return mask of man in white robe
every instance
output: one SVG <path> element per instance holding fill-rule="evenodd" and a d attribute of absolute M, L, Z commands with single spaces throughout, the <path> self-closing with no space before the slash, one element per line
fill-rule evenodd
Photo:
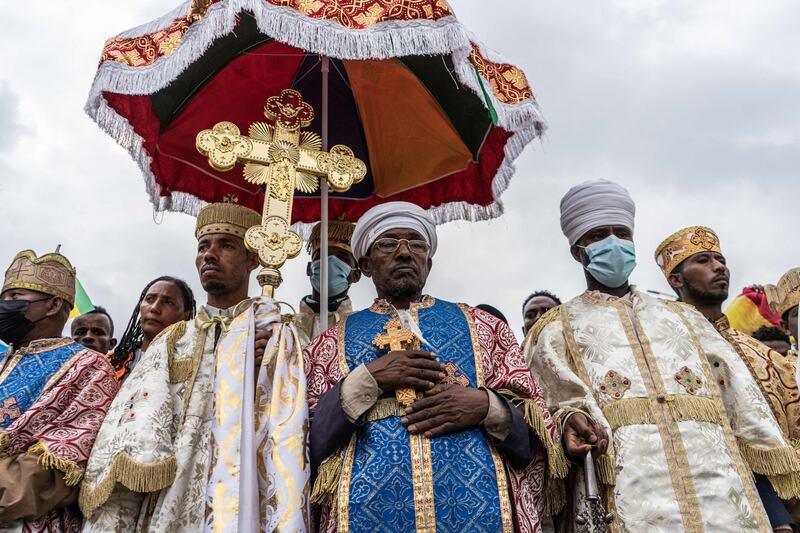
<path fill-rule="evenodd" d="M 250 274 L 258 265 L 257 256 L 245 248 L 243 238 L 248 228 L 261 222 L 257 212 L 234 204 L 210 204 L 198 214 L 196 233 L 198 240 L 196 266 L 208 299 L 193 321 L 180 322 L 164 330 L 153 342 L 125 381 L 103 425 L 90 458 L 79 501 L 86 518 L 85 532 L 129 531 L 176 532 L 204 530 L 254 532 L 279 530 L 304 531 L 307 527 L 307 503 L 306 429 L 308 422 L 300 339 L 296 329 L 270 298 L 247 298 Z"/>
<path fill-rule="evenodd" d="M 772 531 L 754 485 L 752 472 L 765 475 L 781 494 L 797 496 L 800 462 L 778 426 L 767 403 L 742 360 L 701 314 L 689 305 L 655 299 L 638 291 L 627 281 L 636 263 L 633 239 L 635 205 L 625 189 L 610 181 L 594 181 L 575 186 L 561 201 L 561 227 L 570 242 L 572 257 L 584 267 L 588 291 L 547 313 L 526 336 L 525 353 L 540 381 L 547 401 L 557 420 L 583 423 L 574 436 L 587 444 L 580 455 L 566 448 L 575 461 L 593 448 L 598 479 L 604 487 L 606 507 L 615 514 L 611 531 L 739 533 L 746 531 Z M 569 492 L 573 498 L 564 520 L 574 527 L 573 517 L 584 509 L 582 483 L 575 483 Z M 607 451 L 599 444 L 610 434 Z M 564 440 L 572 438 L 565 427 Z"/>

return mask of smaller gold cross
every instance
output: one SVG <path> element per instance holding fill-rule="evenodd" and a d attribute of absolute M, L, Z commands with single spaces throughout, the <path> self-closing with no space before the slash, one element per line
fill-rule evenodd
<path fill-rule="evenodd" d="M 378 334 L 373 340 L 373 345 L 382 350 L 393 351 L 419 349 L 419 340 L 413 332 L 403 327 L 400 321 L 399 317 L 394 317 L 387 322 L 384 327 L 385 334 Z M 416 401 L 417 397 L 416 390 L 409 388 L 404 388 L 395 390 L 398 403 L 403 407 L 408 407 Z"/>

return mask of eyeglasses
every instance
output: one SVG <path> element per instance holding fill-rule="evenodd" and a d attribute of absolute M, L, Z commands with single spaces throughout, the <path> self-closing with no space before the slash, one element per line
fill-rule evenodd
<path fill-rule="evenodd" d="M 405 244 L 411 253 L 419 255 L 427 255 L 430 249 L 429 245 L 426 241 L 418 240 L 399 239 L 389 238 L 382 238 L 375 241 L 372 246 L 378 251 L 385 254 L 390 254 L 396 252 L 399 248 L 401 244 Z"/>

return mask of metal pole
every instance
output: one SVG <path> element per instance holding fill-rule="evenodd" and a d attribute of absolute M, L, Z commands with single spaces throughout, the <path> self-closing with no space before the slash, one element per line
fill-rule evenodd
<path fill-rule="evenodd" d="M 328 207 L 328 185 L 327 180 L 323 178 L 320 182 L 321 198 L 321 212 L 320 245 L 321 277 L 320 326 L 322 332 L 328 328 L 328 274 L 328 228 L 329 224 Z M 322 123 L 321 128 L 322 150 L 327 152 L 329 148 L 328 130 L 329 100 L 328 90 L 329 66 L 329 56 L 323 56 L 321 65 L 322 71 Z"/>

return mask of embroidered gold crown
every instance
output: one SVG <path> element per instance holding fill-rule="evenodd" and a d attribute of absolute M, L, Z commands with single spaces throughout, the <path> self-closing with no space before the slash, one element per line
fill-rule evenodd
<path fill-rule="evenodd" d="M 351 241 L 355 226 L 353 223 L 343 220 L 330 220 L 329 225 L 328 236 L 329 246 L 344 249 L 352 254 Z M 317 223 L 313 228 L 307 246 L 307 251 L 312 255 L 321 247 L 320 236 L 321 224 Z"/>
<path fill-rule="evenodd" d="M 197 218 L 195 235 L 197 239 L 208 234 L 226 234 L 235 236 L 243 239 L 248 229 L 261 223 L 261 215 L 252 209 L 233 203 L 226 202 L 209 204 L 199 212 Z"/>
<path fill-rule="evenodd" d="M 780 279 L 777 285 L 766 285 L 764 288 L 770 308 L 775 312 L 781 315 L 793 307 L 800 305 L 800 268 L 794 268 L 785 273 Z"/>
<path fill-rule="evenodd" d="M 76 271 L 67 258 L 59 253 L 49 253 L 39 257 L 31 250 L 24 250 L 16 255 L 6 273 L 1 293 L 10 289 L 19 288 L 32 290 L 61 298 L 73 306 L 75 299 Z"/>
<path fill-rule="evenodd" d="M 692 226 L 678 231 L 666 238 L 657 248 L 655 254 L 656 262 L 667 278 L 681 262 L 693 255 L 704 252 L 713 252 L 722 253 L 720 248 L 719 239 L 715 232 L 711 228 L 700 226 Z"/>

